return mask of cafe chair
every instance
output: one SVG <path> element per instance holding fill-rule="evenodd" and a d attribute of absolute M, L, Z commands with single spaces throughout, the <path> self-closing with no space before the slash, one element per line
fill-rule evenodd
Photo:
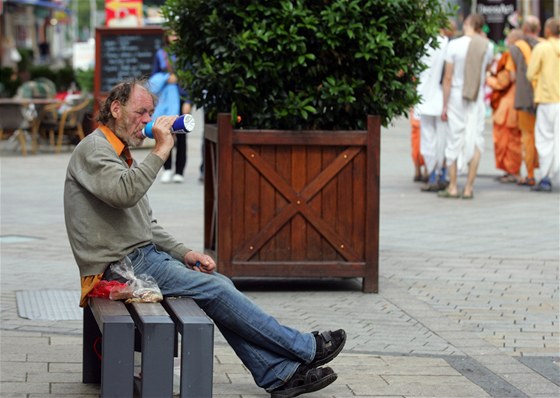
<path fill-rule="evenodd" d="M 47 78 L 40 77 L 33 80 L 25 82 L 19 86 L 16 93 L 15 98 L 54 98 L 56 94 L 56 89 L 55 85 L 52 81 Z"/>
<path fill-rule="evenodd" d="M 90 110 L 90 106 L 93 100 L 91 96 L 87 95 L 86 97 L 81 97 L 79 100 L 69 104 L 65 103 L 56 107 L 46 107 L 39 117 L 37 128 L 39 134 L 47 134 L 49 139 L 50 145 L 55 147 L 55 153 L 60 153 L 65 138 L 71 143 L 78 142 L 85 137 L 84 131 L 82 125 L 85 116 Z"/>
<path fill-rule="evenodd" d="M 7 139 L 8 146 L 15 147 L 18 142 L 23 156 L 27 155 L 26 135 L 24 131 L 21 127 L 24 121 L 24 116 L 19 104 L 4 104 L 0 109 L 0 141 Z"/>
<path fill-rule="evenodd" d="M 23 156 L 27 155 L 27 141 L 31 138 L 32 152 L 37 153 L 37 144 L 36 135 L 29 135 L 30 131 L 35 129 L 37 122 L 37 114 L 43 109 L 44 105 L 41 100 L 54 99 L 56 92 L 55 84 L 51 80 L 42 77 L 22 83 L 18 88 L 16 94 L 13 98 L 13 102 L 3 102 L 0 108 L 0 140 L 8 139 L 7 146 L 15 148 L 18 143 Z"/>

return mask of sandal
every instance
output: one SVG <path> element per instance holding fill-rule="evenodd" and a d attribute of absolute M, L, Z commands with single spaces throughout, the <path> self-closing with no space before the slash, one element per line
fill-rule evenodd
<path fill-rule="evenodd" d="M 495 181 L 501 182 L 500 181 L 503 179 L 509 176 L 508 172 L 507 174 L 506 172 L 505 174 L 501 176 L 495 177 Z"/>
<path fill-rule="evenodd" d="M 536 185 L 536 181 L 535 178 L 525 178 L 521 180 L 517 183 L 517 184 L 521 186 L 531 186 L 531 187 Z"/>
<path fill-rule="evenodd" d="M 511 174 L 507 174 L 499 178 L 499 181 L 502 183 L 518 183 L 519 181 L 519 180 L 515 175 Z"/>
<path fill-rule="evenodd" d="M 422 187 L 421 190 L 423 192 L 437 192 L 441 190 L 439 184 L 429 184 L 429 185 Z"/>
<path fill-rule="evenodd" d="M 323 365 L 334 359 L 342 350 L 346 341 L 346 332 L 342 329 L 334 331 L 325 331 L 320 333 L 316 331 L 312 332 L 315 338 L 316 344 L 316 351 L 315 356 L 311 363 L 307 366 L 311 367 L 315 367 Z"/>
<path fill-rule="evenodd" d="M 464 194 L 464 191 L 463 194 L 462 193 L 461 198 L 465 200 L 469 200 L 474 198 L 474 194 L 473 192 L 469 195 Z"/>
<path fill-rule="evenodd" d="M 443 198 L 456 199 L 460 198 L 460 196 L 457 192 L 456 194 L 452 194 L 446 189 L 444 190 L 440 191 L 437 193 L 438 197 Z"/>
<path fill-rule="evenodd" d="M 337 375 L 330 367 L 320 368 L 309 368 L 304 365 L 300 365 L 292 377 L 283 385 L 271 392 L 271 398 L 288 398 L 311 392 L 317 391 L 331 384 L 337 379 Z"/>

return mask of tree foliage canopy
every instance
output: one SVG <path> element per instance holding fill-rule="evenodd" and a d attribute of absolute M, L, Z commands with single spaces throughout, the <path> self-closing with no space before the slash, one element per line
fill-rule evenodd
<path fill-rule="evenodd" d="M 366 114 L 380 114 L 385 125 L 396 116 L 404 114 L 418 101 L 414 79 L 424 67 L 420 60 L 426 51 L 425 43 L 430 43 L 447 21 L 450 12 L 439 0 L 281 0 L 264 2 L 260 0 L 168 0 L 162 10 L 169 26 L 180 38 L 171 48 L 177 56 L 177 68 L 180 81 L 187 88 L 194 103 L 203 107 L 211 121 L 220 111 L 242 116 L 243 125 L 260 128 L 291 129 L 365 129 Z"/>

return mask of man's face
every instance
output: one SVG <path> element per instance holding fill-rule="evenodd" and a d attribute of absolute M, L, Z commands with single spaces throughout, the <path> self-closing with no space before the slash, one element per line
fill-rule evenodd
<path fill-rule="evenodd" d="M 126 105 L 123 105 L 116 101 L 112 105 L 111 109 L 115 120 L 115 134 L 125 143 L 131 147 L 136 147 L 141 145 L 145 138 L 142 131 L 146 124 L 151 121 L 151 117 L 154 111 L 154 105 L 152 95 L 143 87 L 135 86 Z"/>

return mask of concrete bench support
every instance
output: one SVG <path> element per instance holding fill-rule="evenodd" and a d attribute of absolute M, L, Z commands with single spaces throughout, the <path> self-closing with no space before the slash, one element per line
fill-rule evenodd
<path fill-rule="evenodd" d="M 181 297 L 164 298 L 163 305 L 171 316 L 175 323 L 178 331 L 182 335 L 181 347 L 180 398 L 198 397 L 212 397 L 213 371 L 213 344 L 214 324 L 191 298 Z"/>

